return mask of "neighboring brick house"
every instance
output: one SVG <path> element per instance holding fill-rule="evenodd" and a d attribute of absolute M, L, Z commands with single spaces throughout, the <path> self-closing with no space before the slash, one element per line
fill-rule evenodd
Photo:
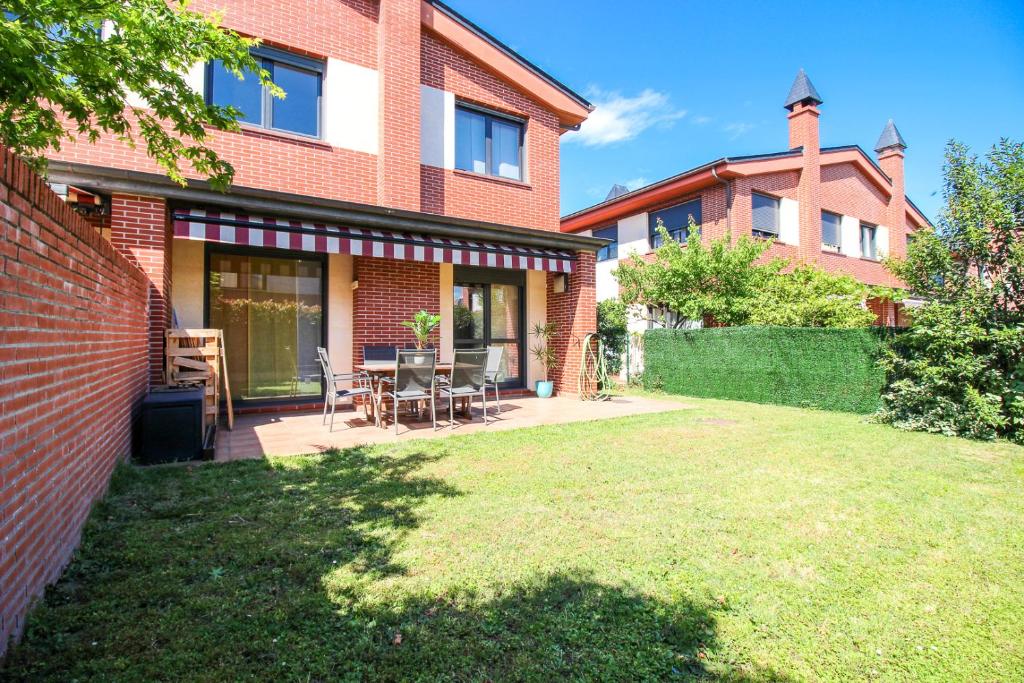
<path fill-rule="evenodd" d="M 903 256 L 909 235 L 930 223 L 904 193 L 904 140 L 890 119 L 876 145 L 877 162 L 856 145 L 822 148 L 819 144 L 819 106 L 823 102 L 804 72 L 800 70 L 784 106 L 789 112 L 789 143 L 787 151 L 751 156 L 722 158 L 633 191 L 616 185 L 604 202 L 563 217 L 560 228 L 566 233 L 592 235 L 614 240 L 598 254 L 597 287 L 599 301 L 617 296 L 619 287 L 611 273 L 620 259 L 634 253 L 649 255 L 660 239 L 655 230 L 659 217 L 674 237 L 686 240 L 690 215 L 699 226 L 703 235 L 716 239 L 728 233 L 735 239 L 744 234 L 776 239 L 768 253 L 850 275 L 867 284 L 897 287 L 901 285 L 879 262 L 886 255 Z M 891 326 L 902 323 L 902 305 L 891 301 L 872 300 L 866 303 L 878 314 L 878 324 Z"/>
<path fill-rule="evenodd" d="M 431 0 L 340 0 L 304 9 L 272 0 L 195 0 L 191 9 L 221 12 L 223 26 L 263 41 L 254 52 L 289 96 L 275 101 L 252 77 L 241 83 L 215 63 L 195 65 L 187 81 L 214 103 L 236 105 L 244 114 L 241 133 L 211 131 L 211 145 L 237 168 L 234 187 L 223 195 L 197 179 L 184 189 L 168 181 L 142 148 L 132 149 L 112 138 L 66 145 L 50 159 L 50 180 L 70 188 L 70 197 L 88 197 L 94 224 L 149 275 L 151 381 L 160 381 L 165 327 L 223 327 L 235 404 L 293 406 L 322 400 L 314 347 L 326 345 L 339 373 L 361 360 L 365 344 L 409 345 L 415 340 L 399 323 L 423 308 L 443 316 L 437 340 L 441 361 L 450 361 L 454 347 L 501 343 L 507 348 L 507 385 L 529 387 L 543 370 L 527 358 L 528 325 L 551 319 L 561 323 L 559 390 L 574 388 L 579 353 L 573 342 L 596 328 L 594 262 L 601 240 L 559 232 L 559 136 L 584 122 L 592 108 L 585 100 L 442 3 Z"/>

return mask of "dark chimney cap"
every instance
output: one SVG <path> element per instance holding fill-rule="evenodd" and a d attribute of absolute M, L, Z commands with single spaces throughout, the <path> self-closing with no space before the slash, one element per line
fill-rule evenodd
<path fill-rule="evenodd" d="M 875 151 L 879 152 L 892 147 L 897 147 L 901 149 L 907 149 L 907 144 L 895 125 L 893 119 L 889 119 L 880 136 L 876 144 Z"/>
<path fill-rule="evenodd" d="M 802 67 L 797 74 L 785 103 L 784 107 L 792 111 L 795 105 L 802 102 L 806 102 L 815 105 L 822 104 L 823 102 L 816 89 L 807 76 L 807 75 Z"/>
<path fill-rule="evenodd" d="M 605 201 L 611 200 L 628 193 L 630 190 L 626 186 L 619 184 L 614 184 L 606 196 Z"/>

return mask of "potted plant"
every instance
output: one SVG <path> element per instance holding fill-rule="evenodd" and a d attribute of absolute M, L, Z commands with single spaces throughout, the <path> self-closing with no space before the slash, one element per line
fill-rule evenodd
<path fill-rule="evenodd" d="M 441 316 L 432 314 L 425 310 L 420 310 L 414 316 L 412 320 L 408 321 L 404 321 L 399 324 L 411 330 L 416 339 L 416 348 L 420 350 L 424 349 L 429 341 L 429 337 L 432 331 L 438 327 L 441 321 Z M 418 358 L 413 362 L 422 362 L 422 358 Z"/>
<path fill-rule="evenodd" d="M 535 384 L 536 395 L 541 398 L 546 398 L 551 396 L 553 392 L 553 382 L 547 378 L 558 367 L 558 360 L 554 350 L 551 346 L 551 341 L 557 334 L 557 325 L 553 322 L 537 323 L 533 326 L 532 335 L 537 338 L 537 344 L 531 348 L 531 352 L 544 369 L 544 380 L 537 380 Z"/>

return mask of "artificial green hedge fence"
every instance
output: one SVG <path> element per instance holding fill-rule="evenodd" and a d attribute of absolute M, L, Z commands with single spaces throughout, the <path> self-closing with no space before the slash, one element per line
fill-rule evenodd
<path fill-rule="evenodd" d="M 876 362 L 892 333 L 880 328 L 857 329 L 764 327 L 724 327 L 687 330 L 659 329 L 646 331 L 644 339 L 644 388 L 675 394 L 817 408 L 858 413 L 871 413 L 877 409 L 886 377 Z"/>

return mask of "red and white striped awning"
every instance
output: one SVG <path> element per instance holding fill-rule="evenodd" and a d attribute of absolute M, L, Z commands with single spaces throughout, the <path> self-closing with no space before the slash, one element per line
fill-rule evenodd
<path fill-rule="evenodd" d="M 575 257 L 571 252 L 497 243 L 469 241 L 411 233 L 372 230 L 323 224 L 284 218 L 272 218 L 202 209 L 173 211 L 173 237 L 238 245 L 327 253 L 346 254 L 436 263 L 569 273 L 575 271 Z"/>

